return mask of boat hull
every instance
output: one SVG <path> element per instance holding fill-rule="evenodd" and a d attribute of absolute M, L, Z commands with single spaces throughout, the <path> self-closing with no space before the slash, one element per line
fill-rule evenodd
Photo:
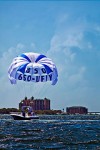
<path fill-rule="evenodd" d="M 14 114 L 10 114 L 13 118 L 15 120 L 30 120 L 35 119 L 33 120 L 38 119 L 39 119 L 39 116 L 36 115 L 32 116 L 27 116 L 25 117 L 21 115 Z"/>

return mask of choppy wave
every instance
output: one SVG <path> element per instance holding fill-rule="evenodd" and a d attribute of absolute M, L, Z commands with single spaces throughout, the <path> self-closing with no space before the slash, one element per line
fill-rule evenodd
<path fill-rule="evenodd" d="M 51 150 L 100 150 L 100 116 L 50 116 L 40 116 L 40 120 L 22 121 L 16 121 L 12 119 L 9 115 L 1 115 L 0 118 L 0 150 Z"/>

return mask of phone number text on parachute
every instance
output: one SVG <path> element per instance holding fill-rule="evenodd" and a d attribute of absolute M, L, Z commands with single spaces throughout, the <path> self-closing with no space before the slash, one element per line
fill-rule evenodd
<path fill-rule="evenodd" d="M 17 80 L 21 80 L 29 82 L 31 81 L 34 82 L 41 82 L 52 81 L 52 74 L 40 75 L 33 75 L 21 74 L 17 74 L 16 78 Z"/>

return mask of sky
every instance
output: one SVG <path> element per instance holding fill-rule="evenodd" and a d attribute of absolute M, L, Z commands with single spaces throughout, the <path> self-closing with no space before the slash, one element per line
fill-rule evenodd
<path fill-rule="evenodd" d="M 66 107 L 75 106 L 83 106 L 88 108 L 88 111 L 100 111 L 100 1 L 0 1 L 0 108 L 17 108 L 20 101 L 26 96 L 29 98 L 32 96 L 35 98 L 47 98 L 51 100 L 51 109 L 55 109 L 66 110 Z M 58 81 L 56 85 L 52 87 L 51 83 L 46 83 L 40 84 L 19 82 L 15 85 L 11 85 L 11 84 L 8 78 L 8 69 L 14 57 L 25 52 L 34 52 L 43 54 L 52 59 L 56 65 L 58 70 Z"/>

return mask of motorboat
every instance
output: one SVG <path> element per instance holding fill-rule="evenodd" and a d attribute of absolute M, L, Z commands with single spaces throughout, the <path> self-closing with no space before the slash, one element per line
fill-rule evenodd
<path fill-rule="evenodd" d="M 12 116 L 14 120 L 28 120 L 35 119 L 39 119 L 39 116 L 35 115 L 30 115 L 32 116 L 27 115 L 23 116 L 22 114 L 13 113 L 9 114 Z"/>
<path fill-rule="evenodd" d="M 39 116 L 34 114 L 33 110 L 31 106 L 22 106 L 21 111 L 23 112 L 19 113 L 10 113 L 10 114 L 13 118 L 15 120 L 28 120 L 35 119 L 39 119 Z"/>

